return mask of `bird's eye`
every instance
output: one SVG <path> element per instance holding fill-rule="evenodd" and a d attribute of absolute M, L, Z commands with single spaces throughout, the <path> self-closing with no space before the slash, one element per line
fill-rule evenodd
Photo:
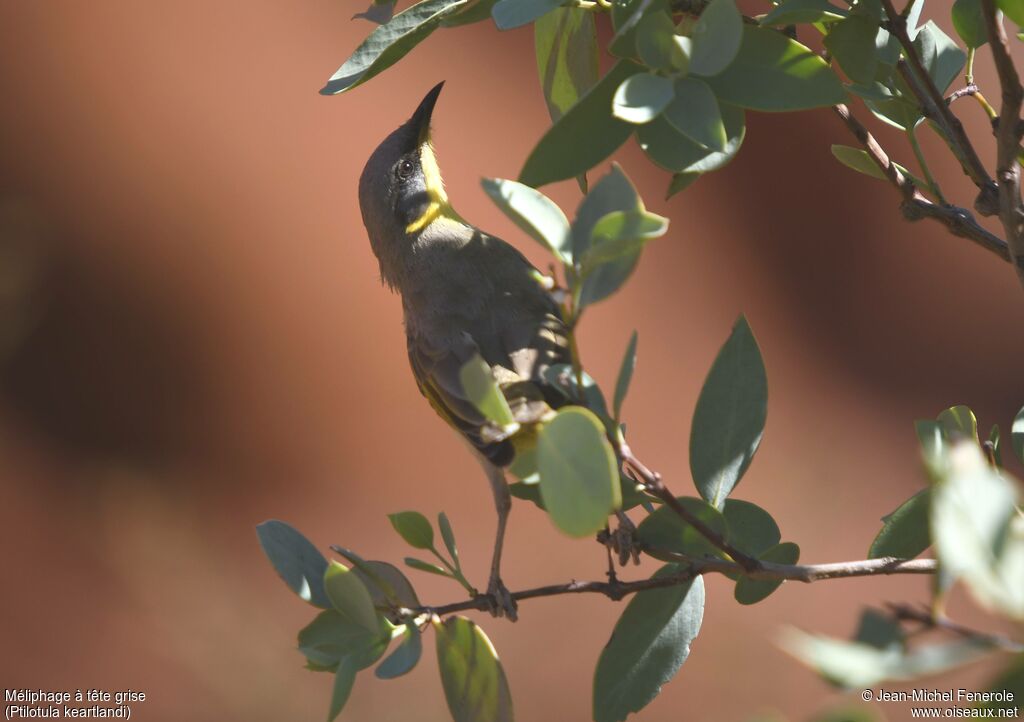
<path fill-rule="evenodd" d="M 397 169 L 398 178 L 407 179 L 412 175 L 414 168 L 412 161 L 404 158 L 400 163 Z"/>

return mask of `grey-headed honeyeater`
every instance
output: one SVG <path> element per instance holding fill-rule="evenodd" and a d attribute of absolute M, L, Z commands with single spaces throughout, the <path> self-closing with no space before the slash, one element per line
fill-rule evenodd
<path fill-rule="evenodd" d="M 541 284 L 539 272 L 513 246 L 467 223 L 451 208 L 431 143 L 429 122 L 443 83 L 430 90 L 410 119 L 386 138 L 370 156 L 359 181 L 359 200 L 364 223 L 385 284 L 401 294 L 410 364 L 420 390 L 437 413 L 468 441 L 483 465 L 492 489 L 499 519 L 488 590 L 493 613 L 516 617 L 516 605 L 499 577 L 502 546 L 511 500 L 503 469 L 514 461 L 516 438 L 496 438 L 487 433 L 487 421 L 468 398 L 460 380 L 461 367 L 478 355 L 490 368 L 516 416 L 536 416 L 539 408 L 548 410 L 567 402 L 562 392 L 546 383 L 541 375 L 550 365 L 570 362 L 565 328 L 558 306 Z"/>

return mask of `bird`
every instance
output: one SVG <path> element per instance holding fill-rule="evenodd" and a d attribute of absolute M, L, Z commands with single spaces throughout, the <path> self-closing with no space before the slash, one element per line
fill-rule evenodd
<path fill-rule="evenodd" d="M 487 592 L 489 612 L 516 621 L 516 604 L 501 578 L 500 564 L 511 499 L 504 471 L 514 461 L 520 439 L 493 433 L 493 428 L 468 397 L 460 381 L 460 369 L 474 358 L 482 359 L 507 399 L 516 419 L 538 419 L 568 402 L 563 392 L 545 379 L 545 371 L 555 365 L 571 363 L 568 333 L 559 305 L 543 282 L 545 278 L 514 246 L 468 223 L 453 208 L 446 193 L 431 138 L 432 114 L 444 81 L 430 89 L 409 119 L 390 134 L 373 150 L 360 176 L 358 190 L 361 215 L 384 284 L 401 296 L 410 366 L 419 389 L 436 413 L 462 436 L 480 462 L 491 487 L 498 521 Z"/>

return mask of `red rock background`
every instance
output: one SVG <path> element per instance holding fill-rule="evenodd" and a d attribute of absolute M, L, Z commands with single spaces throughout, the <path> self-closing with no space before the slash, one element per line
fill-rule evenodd
<path fill-rule="evenodd" d="M 472 459 L 420 399 L 407 370 L 398 301 L 382 288 L 359 220 L 355 181 L 372 147 L 407 116 L 430 85 L 448 79 L 435 118 L 435 140 L 451 196 L 462 214 L 544 260 L 480 192 L 480 176 L 513 177 L 548 122 L 535 74 L 530 30 L 499 33 L 488 24 L 439 32 L 387 73 L 344 97 L 320 98 L 317 89 L 370 29 L 351 3 L 53 1 L 0 4 L 0 190 L 8 231 L 1 241 L 0 503 L 0 677 L 5 688 L 142 690 L 150 699 L 134 710 L 137 720 L 320 720 L 327 708 L 329 679 L 302 670 L 293 635 L 313 615 L 279 583 L 258 549 L 253 527 L 268 517 L 286 518 L 322 546 L 342 542 L 369 557 L 397 560 L 407 553 L 384 516 L 400 509 L 449 512 L 473 579 L 483 580 L 494 523 L 489 492 Z M 762 344 L 772 398 L 764 445 L 737 493 L 770 509 L 810 562 L 860 558 L 885 515 L 922 484 L 911 422 L 955 403 L 972 404 L 984 423 L 1006 425 L 1024 400 L 1024 302 L 1009 266 L 935 225 L 902 223 L 890 188 L 842 168 L 829 155 L 829 144 L 851 142 L 835 116 L 826 110 L 781 116 L 750 115 L 747 142 L 737 161 L 669 202 L 660 200 L 668 180 L 631 145 L 618 156 L 655 211 L 672 216 L 671 233 L 651 247 L 627 290 L 593 311 L 583 327 L 583 353 L 595 376 L 610 385 L 631 329 L 640 329 L 640 362 L 626 412 L 635 446 L 681 494 L 690 492 L 686 454 L 690 417 L 704 375 L 739 312 L 747 314 Z M 861 606 L 926 596 L 923 579 L 879 579 L 787 586 L 757 608 L 738 607 L 724 578 L 712 578 L 704 627 L 681 674 L 639 719 L 731 722 L 774 709 L 795 720 L 846 700 L 780 651 L 773 641 L 786 624 L 839 635 L 850 633 Z M 483 620 L 505 663 L 521 720 L 588 719 L 592 668 L 621 607 L 599 597 L 530 601 L 517 625 Z M 505 576 L 513 587 L 600 576 L 603 556 L 595 545 L 561 538 L 538 510 L 515 507 Z M 361 677 L 344 717 L 351 720 L 447 720 L 432 653 L 412 675 L 390 683 Z M 972 189 L 933 137 L 925 140 L 948 195 L 969 206 Z M 965 100 L 957 109 L 988 162 L 995 154 L 982 112 Z M 458 599 L 451 584 L 413 573 L 425 601 Z M 977 687 L 990 670 L 982 664 L 927 684 Z M 950 610 L 967 622 L 998 628 L 958 595 Z M 977 73 L 990 98 L 998 97 L 984 50 Z M 912 157 L 898 133 L 880 132 L 903 163 Z M 563 183 L 552 194 L 571 210 L 579 192 Z M 907 708 L 889 704 L 875 710 L 901 720 Z M 946 6 L 930 9 L 948 27 Z"/>

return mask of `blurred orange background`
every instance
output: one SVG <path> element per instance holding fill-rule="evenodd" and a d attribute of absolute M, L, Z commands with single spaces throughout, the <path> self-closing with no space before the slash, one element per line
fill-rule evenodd
<path fill-rule="evenodd" d="M 492 206 L 478 186 L 481 176 L 513 177 L 549 122 L 536 77 L 530 29 L 499 33 L 489 23 L 439 32 L 384 74 L 343 97 L 321 98 L 318 89 L 371 28 L 352 3 L 52 1 L 0 3 L 0 201 L 6 234 L 0 240 L 0 404 L 1 678 L 5 688 L 137 690 L 149 698 L 133 710 L 139 720 L 321 720 L 328 706 L 330 678 L 303 670 L 294 635 L 314 615 L 279 582 L 258 547 L 253 527 L 269 517 L 289 520 L 321 547 L 341 543 L 368 557 L 396 561 L 408 553 L 385 516 L 402 509 L 449 513 L 471 578 L 483 585 L 495 525 L 489 490 L 473 459 L 420 398 L 407 367 L 399 301 L 381 286 L 356 205 L 357 176 L 374 145 L 407 117 L 433 83 L 448 79 L 434 118 L 436 146 L 451 198 L 462 215 L 517 244 L 540 265 L 548 260 Z M 609 389 L 631 330 L 639 329 L 639 365 L 625 413 L 634 447 L 680 494 L 692 494 L 686 452 L 691 414 L 705 373 L 739 312 L 747 313 L 767 361 L 771 398 L 765 443 L 735 495 L 768 507 L 808 563 L 863 558 L 882 516 L 923 485 L 912 422 L 958 402 L 973 406 L 984 426 L 1007 425 L 1024 400 L 1024 296 L 1009 266 L 935 224 L 902 222 L 892 189 L 836 164 L 828 145 L 854 142 L 830 110 L 776 116 L 748 114 L 748 138 L 737 160 L 670 201 L 661 201 L 668 179 L 631 144 L 617 155 L 654 211 L 672 217 L 671 233 L 651 246 L 625 292 L 593 310 L 582 329 L 583 359 Z M 785 586 L 761 606 L 740 608 L 726 579 L 709 577 L 705 625 L 679 675 L 638 719 L 737 722 L 774 709 L 794 720 L 850 700 L 779 651 L 774 640 L 785 625 L 847 636 L 862 606 L 927 598 L 923 578 L 883 578 Z M 529 601 L 516 625 L 479 616 L 502 656 L 521 720 L 588 720 L 593 666 L 622 606 L 596 596 Z M 518 502 L 512 514 L 504 577 L 513 589 L 603 575 L 604 554 L 595 544 L 562 538 L 539 510 Z M 387 683 L 361 675 L 344 720 L 448 720 L 430 648 L 413 674 Z M 970 207 L 973 189 L 933 135 L 924 140 L 947 195 Z M 987 163 L 995 158 L 986 119 L 965 99 L 956 107 Z M 410 571 L 425 602 L 459 600 L 456 585 Z M 980 664 L 927 685 L 979 687 L 993 669 Z M 1000 629 L 958 594 L 950 612 L 965 623 Z M 913 166 L 903 138 L 870 122 L 898 161 Z M 989 98 L 999 98 L 986 50 L 979 52 L 977 75 Z M 570 212 L 580 197 L 572 182 L 546 189 Z M 873 710 L 897 721 L 908 709 L 891 704 Z M 924 11 L 948 28 L 948 4 Z"/>

